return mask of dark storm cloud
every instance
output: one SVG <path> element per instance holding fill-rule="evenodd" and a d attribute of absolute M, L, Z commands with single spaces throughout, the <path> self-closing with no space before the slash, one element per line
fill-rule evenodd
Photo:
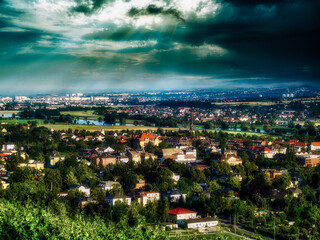
<path fill-rule="evenodd" d="M 92 22 L 84 27 L 96 26 L 89 32 L 86 28 L 85 35 L 79 34 L 80 41 L 76 42 L 72 39 L 61 40 L 49 30 L 38 30 L 23 26 L 17 27 L 12 19 L 24 16 L 24 12 L 9 8 L 5 1 L 0 0 L 0 11 L 5 17 L 0 19 L 0 47 L 1 61 L 0 77 L 17 76 L 18 79 L 33 78 L 41 82 L 41 76 L 54 76 L 55 68 L 61 72 L 61 81 L 68 79 L 82 79 L 93 86 L 96 76 L 101 79 L 114 79 L 114 85 L 121 81 L 136 86 L 135 77 L 144 74 L 153 76 L 144 81 L 157 83 L 163 80 L 155 76 L 171 73 L 177 76 L 210 76 L 201 86 L 214 86 L 216 79 L 226 79 L 225 86 L 242 86 L 246 84 L 253 86 L 285 86 L 297 83 L 320 85 L 319 41 L 320 1 L 314 0 L 219 0 L 220 6 L 217 11 L 198 17 L 196 12 L 190 12 L 173 8 L 171 0 L 163 0 L 162 7 L 146 4 L 144 8 L 135 6 L 127 13 L 125 22 Z M 103 13 L 103 9 L 112 6 L 112 3 L 120 0 L 69 0 L 77 3 L 76 7 L 65 10 L 75 18 L 80 17 L 84 19 Z M 142 16 L 154 16 L 163 17 L 163 24 L 134 24 Z M 205 4 L 200 5 L 196 11 L 201 11 Z M 81 32 L 81 27 L 73 30 Z M 180 86 L 185 86 L 183 79 Z M 44 38 L 47 34 L 51 38 Z M 144 80 L 138 80 L 142 84 Z"/>
<path fill-rule="evenodd" d="M 220 2 L 225 3 L 230 3 L 237 6 L 248 6 L 265 5 L 270 5 L 279 3 L 283 2 L 287 2 L 291 1 L 292 3 L 292 0 L 223 0 Z"/>
<path fill-rule="evenodd" d="M 184 22 L 185 21 L 183 17 L 181 12 L 176 9 L 173 8 L 165 9 L 162 7 L 158 7 L 155 5 L 152 4 L 147 7 L 148 8 L 141 9 L 135 8 L 131 8 L 128 14 L 130 17 L 134 17 L 146 15 L 167 15 L 175 18 L 179 20 Z"/>
<path fill-rule="evenodd" d="M 91 15 L 96 11 L 103 7 L 104 4 L 108 4 L 109 3 L 114 2 L 114 0 L 75 0 L 75 1 L 77 4 L 78 5 L 72 8 L 71 7 L 71 12 L 78 13 L 82 13 L 86 15 Z"/>
<path fill-rule="evenodd" d="M 157 46 L 160 48 L 165 45 L 170 46 L 172 45 L 172 38 L 177 28 L 173 26 L 168 26 L 162 29 L 160 28 L 156 30 L 152 30 L 142 27 L 136 28 L 125 26 L 127 27 L 115 28 L 110 28 L 110 29 L 97 32 L 88 34 L 82 37 L 87 40 L 103 40 L 124 41 L 157 40 L 159 44 Z"/>

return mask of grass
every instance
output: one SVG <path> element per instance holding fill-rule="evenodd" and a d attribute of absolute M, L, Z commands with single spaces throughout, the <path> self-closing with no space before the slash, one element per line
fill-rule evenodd
<path fill-rule="evenodd" d="M 0 119 L 0 123 L 18 124 L 26 124 L 30 121 L 35 122 L 33 121 L 37 121 L 37 124 L 44 124 L 44 120 L 40 119 L 2 119 L 1 121 Z"/>
<path fill-rule="evenodd" d="M 94 112 L 93 110 L 90 110 L 86 111 L 61 111 L 61 114 L 64 115 L 70 115 L 76 118 L 86 119 L 85 118 L 88 120 L 98 120 L 98 119 L 100 116 L 103 120 L 103 116 L 102 115 L 98 115 L 94 114 Z"/>
<path fill-rule="evenodd" d="M 246 131 L 239 131 L 225 130 L 221 130 L 223 132 L 225 132 L 231 134 L 245 134 L 251 136 L 253 135 L 262 136 L 266 134 L 262 133 L 258 133 Z M 219 132 L 220 130 L 207 130 L 208 131 L 215 131 Z"/>

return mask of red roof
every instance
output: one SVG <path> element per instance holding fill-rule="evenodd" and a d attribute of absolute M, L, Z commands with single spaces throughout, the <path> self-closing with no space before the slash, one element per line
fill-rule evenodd
<path fill-rule="evenodd" d="M 294 145 L 300 141 L 298 140 L 289 140 L 289 144 L 292 145 Z"/>
<path fill-rule="evenodd" d="M 258 146 L 252 146 L 251 149 L 252 151 L 265 152 L 271 152 L 271 149 L 267 148 L 268 147 Z"/>
<path fill-rule="evenodd" d="M 193 168 L 195 168 L 201 170 L 209 169 L 210 167 L 206 165 L 202 164 L 196 164 L 198 165 L 194 165 Z"/>
<path fill-rule="evenodd" d="M 185 214 L 196 213 L 198 213 L 187 209 L 181 208 L 175 208 L 177 209 L 173 209 L 169 210 L 169 214 L 177 215 L 180 214 Z"/>
<path fill-rule="evenodd" d="M 298 140 L 290 140 L 289 143 L 290 145 L 301 146 L 306 146 L 309 145 L 305 142 L 301 142 Z"/>
<path fill-rule="evenodd" d="M 312 142 L 312 145 L 315 146 L 320 146 L 320 142 Z"/>
<path fill-rule="evenodd" d="M 153 134 L 149 133 L 143 133 L 140 138 L 140 141 L 145 141 L 145 139 L 155 140 L 155 138 Z"/>

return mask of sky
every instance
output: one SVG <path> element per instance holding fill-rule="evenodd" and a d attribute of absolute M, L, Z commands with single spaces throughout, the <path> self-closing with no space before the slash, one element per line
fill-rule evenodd
<path fill-rule="evenodd" d="M 234 88 L 271 87 L 285 87 L 305 85 L 320 86 L 320 25 L 320 0 L 91 0 L 0 0 L 0 93 L 40 93 L 66 91 L 105 91 L 113 89 L 129 89 L 133 90 L 150 89 Z"/>

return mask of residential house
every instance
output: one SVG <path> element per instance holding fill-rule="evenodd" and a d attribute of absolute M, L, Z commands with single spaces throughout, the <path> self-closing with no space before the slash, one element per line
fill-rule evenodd
<path fill-rule="evenodd" d="M 168 148 L 166 149 L 162 149 L 162 156 L 161 161 L 163 161 L 167 159 L 171 159 L 181 163 L 190 163 L 195 162 L 197 161 L 196 150 L 184 149 L 184 150 L 177 148 Z"/>
<path fill-rule="evenodd" d="M 274 189 L 273 188 L 272 193 L 270 197 L 273 199 L 280 198 L 285 198 L 289 196 L 291 193 L 293 197 L 299 197 L 302 193 L 302 191 L 300 189 L 296 188 L 289 188 L 284 191 L 280 191 L 276 189 Z"/>
<path fill-rule="evenodd" d="M 50 167 L 55 167 L 56 163 L 61 162 L 59 161 L 63 161 L 65 160 L 65 156 L 60 154 L 59 152 L 55 151 L 53 151 L 51 155 L 47 160 L 47 167 L 52 168 Z"/>
<path fill-rule="evenodd" d="M 87 205 L 91 203 L 97 203 L 97 201 L 93 198 L 89 196 L 85 196 L 83 195 L 78 198 L 74 200 L 74 205 L 78 208 L 83 208 Z"/>
<path fill-rule="evenodd" d="M 136 196 L 137 199 L 139 203 L 143 206 L 145 206 L 148 202 L 152 202 L 160 200 L 160 194 L 159 192 L 145 191 L 140 191 Z"/>
<path fill-rule="evenodd" d="M 227 150 L 226 152 L 225 150 L 221 157 L 220 162 L 225 162 L 232 166 L 233 166 L 237 165 L 242 164 L 242 159 L 241 157 L 237 155 L 237 151 Z"/>
<path fill-rule="evenodd" d="M 80 184 L 73 184 L 75 185 L 71 185 L 69 188 L 70 192 L 71 191 L 77 190 L 85 194 L 85 196 L 90 196 L 90 189 L 88 185 Z"/>
<path fill-rule="evenodd" d="M 318 166 L 320 163 L 320 156 L 316 157 L 309 157 L 304 159 L 304 163 L 303 165 L 304 167 L 311 166 L 311 167 Z"/>
<path fill-rule="evenodd" d="M 119 184 L 120 186 L 120 183 L 119 182 L 111 181 L 100 181 L 98 185 L 98 188 L 108 191 L 110 191 L 112 188 L 113 190 L 113 188 L 115 184 Z"/>
<path fill-rule="evenodd" d="M 261 155 L 265 157 L 266 158 L 273 158 L 275 156 L 275 152 L 269 148 L 268 147 L 260 146 L 252 146 L 251 148 L 250 146 L 250 151 L 251 155 L 252 155 L 256 158 Z"/>
<path fill-rule="evenodd" d="M 119 194 L 115 194 L 117 195 L 113 195 L 107 196 L 106 200 L 108 204 L 109 203 L 112 206 L 114 206 L 116 202 L 120 202 L 125 203 L 129 205 L 131 205 L 131 197 L 125 195 Z"/>
<path fill-rule="evenodd" d="M 102 147 L 98 148 L 95 150 L 99 153 L 97 154 L 110 153 L 111 154 L 115 152 L 115 150 L 110 147 Z"/>
<path fill-rule="evenodd" d="M 201 171 L 207 170 L 211 168 L 207 165 L 203 164 L 194 164 L 196 165 L 192 165 L 191 168 L 200 170 Z"/>
<path fill-rule="evenodd" d="M 301 165 L 306 167 L 307 166 L 312 166 L 312 167 L 316 166 L 320 164 L 320 155 L 314 154 L 301 154 L 297 153 L 296 156 L 297 160 L 299 163 Z"/>
<path fill-rule="evenodd" d="M 180 224 L 178 225 L 182 225 L 186 226 L 187 229 L 198 229 L 214 227 L 218 225 L 219 223 L 218 219 L 211 217 L 204 217 L 206 218 L 201 218 L 184 220 L 180 220 L 179 222 Z"/>
<path fill-rule="evenodd" d="M 107 167 L 106 166 L 111 164 L 115 165 L 116 163 L 116 157 L 113 156 L 108 153 L 104 153 L 102 154 L 96 158 L 96 164 L 97 166 L 102 165 L 103 167 Z"/>
<path fill-rule="evenodd" d="M 5 155 L 10 155 L 18 153 L 17 152 L 17 148 L 15 143 L 6 143 L 2 145 L 2 153 L 7 154 Z"/>
<path fill-rule="evenodd" d="M 146 184 L 145 180 L 141 179 L 138 179 L 136 183 L 135 189 L 141 189 L 145 187 L 146 185 Z"/>
<path fill-rule="evenodd" d="M 5 151 L 16 150 L 16 144 L 15 143 L 11 143 L 7 142 L 9 143 L 4 143 L 2 146 L 2 152 Z"/>
<path fill-rule="evenodd" d="M 263 171 L 268 175 L 270 179 L 275 179 L 276 176 L 279 176 L 283 174 L 282 171 L 274 169 L 267 169 Z"/>
<path fill-rule="evenodd" d="M 160 141 L 159 137 L 147 132 L 148 133 L 144 133 L 140 136 L 139 141 L 141 147 L 143 148 L 150 142 L 154 144 L 156 146 L 158 146 L 161 141 Z"/>
<path fill-rule="evenodd" d="M 311 147 L 311 151 L 319 151 L 320 149 L 320 142 L 312 142 L 310 146 Z"/>
<path fill-rule="evenodd" d="M 140 153 L 136 151 L 128 151 L 127 154 L 130 160 L 134 162 L 136 164 L 142 163 L 141 162 L 141 153 Z"/>
<path fill-rule="evenodd" d="M 308 143 L 304 142 L 300 142 L 299 140 L 290 140 L 289 143 L 289 145 L 294 146 L 294 148 L 295 152 L 299 153 L 302 152 L 306 152 L 308 147 Z"/>
<path fill-rule="evenodd" d="M 170 190 L 165 193 L 162 194 L 162 199 L 166 199 L 168 198 L 170 202 L 174 203 L 178 203 L 180 200 L 184 202 L 186 201 L 186 194 L 181 192 L 180 190 L 172 189 L 174 190 Z"/>
<path fill-rule="evenodd" d="M 162 230 L 171 229 L 176 229 L 178 228 L 178 224 L 170 222 L 162 222 L 164 223 L 160 223 L 160 226 L 164 229 Z"/>
<path fill-rule="evenodd" d="M 182 208 L 177 208 L 169 210 L 169 216 L 172 221 L 184 220 L 189 219 L 195 219 L 197 216 L 197 212 Z"/>
<path fill-rule="evenodd" d="M 141 161 L 144 162 L 147 160 L 152 159 L 153 160 L 157 160 L 157 156 L 152 153 L 142 153 L 141 156 Z"/>
<path fill-rule="evenodd" d="M 43 163 L 39 161 L 31 160 L 30 160 L 26 163 L 18 163 L 18 167 L 26 167 L 33 168 L 37 170 L 43 170 L 44 168 L 44 163 Z"/>

